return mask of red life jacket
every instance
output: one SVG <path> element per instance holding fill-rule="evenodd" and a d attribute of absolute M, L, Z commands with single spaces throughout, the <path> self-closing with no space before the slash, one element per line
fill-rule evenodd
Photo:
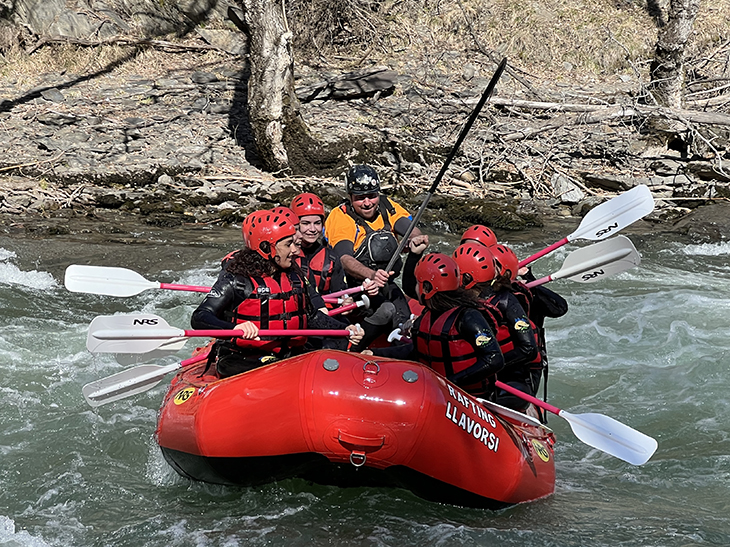
<path fill-rule="evenodd" d="M 443 313 L 432 323 L 432 310 L 427 310 L 416 320 L 412 332 L 412 337 L 417 360 L 428 366 L 448 379 L 455 374 L 464 370 L 475 364 L 477 360 L 476 354 L 472 345 L 461 337 L 454 325 L 465 308 L 457 307 Z"/>
<path fill-rule="evenodd" d="M 499 322 L 496 331 L 497 340 L 503 355 L 505 356 L 505 360 L 508 361 L 508 354 L 514 350 L 514 340 L 513 340 L 508 326 L 500 312 L 498 319 Z M 530 326 L 533 330 L 536 344 L 538 348 L 537 356 L 531 362 L 527 364 L 529 368 L 533 368 L 534 365 L 540 365 L 542 361 L 542 357 L 539 350 L 539 338 L 536 325 L 527 317 Z M 492 304 L 492 300 L 497 300 L 497 296 L 495 293 L 488 301 L 489 305 L 496 309 L 498 309 Z"/>
<path fill-rule="evenodd" d="M 306 257 L 298 257 L 297 259 L 300 266 L 305 274 L 315 286 L 318 292 L 323 295 L 329 293 L 335 264 L 332 250 L 328 245 L 323 245 L 319 251 L 317 251 L 307 262 Z"/>
<path fill-rule="evenodd" d="M 518 300 L 525 312 L 528 317 L 530 316 L 530 311 L 533 298 L 532 292 L 530 290 L 524 283 L 516 281 L 512 283 L 511 291 L 515 296 Z"/>
<path fill-rule="evenodd" d="M 258 277 L 251 277 L 253 288 L 251 295 L 242 302 L 232 313 L 232 320 L 237 324 L 250 321 L 257 325 L 259 329 L 306 329 L 306 312 L 305 287 L 298 275 L 292 273 L 279 271 L 274 276 Z M 306 342 L 306 337 L 288 337 L 284 338 L 262 337 L 261 341 L 247 340 L 240 338 L 235 338 L 236 346 L 254 349 L 264 352 L 281 353 L 284 348 L 300 346 Z"/>

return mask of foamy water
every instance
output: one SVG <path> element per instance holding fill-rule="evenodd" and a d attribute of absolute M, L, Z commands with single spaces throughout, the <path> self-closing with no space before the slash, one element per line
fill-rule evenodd
<path fill-rule="evenodd" d="M 547 499 L 493 513 L 429 503 L 403 490 L 323 487 L 294 479 L 256 488 L 233 488 L 195 483 L 181 478 L 166 464 L 153 440 L 156 415 L 167 382 L 147 392 L 94 410 L 81 397 L 82 385 L 125 369 L 112 355 L 90 355 L 85 348 L 88 323 L 97 315 L 139 312 L 159 314 L 172 326 L 188 328 L 190 315 L 203 295 L 151 289 L 125 299 L 70 293 L 63 288 L 63 269 L 70 263 L 130 266 L 150 280 L 185 284 L 212 285 L 224 249 L 187 248 L 178 236 L 176 249 L 147 246 L 90 249 L 85 243 L 16 241 L 0 238 L 0 376 L 0 459 L 0 545 L 40 546 L 97 545 L 131 546 L 342 545 L 440 545 L 673 546 L 730 544 L 730 518 L 726 512 L 730 480 L 730 369 L 728 244 L 698 245 L 640 239 L 636 245 L 643 257 L 641 267 L 590 285 L 558 280 L 550 285 L 567 299 L 571 309 L 564 318 L 546 321 L 550 357 L 549 402 L 573 413 L 599 412 L 657 438 L 659 450 L 647 464 L 636 468 L 577 441 L 565 420 L 551 415 L 549 424 L 558 435 L 556 494 Z M 535 274 L 544 275 L 558 270 L 573 244 L 534 264 Z M 195 344 L 191 342 L 177 355 L 163 358 L 155 363 L 168 364 L 185 357 Z M 520 257 L 540 247 L 516 245 Z"/>

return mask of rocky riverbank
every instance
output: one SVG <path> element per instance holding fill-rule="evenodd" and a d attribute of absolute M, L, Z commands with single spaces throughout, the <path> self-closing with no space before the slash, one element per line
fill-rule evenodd
<path fill-rule="evenodd" d="M 47 71 L 30 62 L 29 69 L 6 70 L 0 78 L 0 231 L 38 236 L 90 233 L 109 234 L 131 233 L 144 227 L 236 225 L 251 210 L 289 201 L 296 192 L 317 191 L 331 208 L 343 198 L 341 175 L 347 163 L 308 177 L 281 177 L 260 171 L 247 125 L 245 45 L 235 31 L 205 32 L 176 43 L 157 41 L 149 48 L 93 48 L 74 55 L 89 57 L 87 64 L 66 62 L 75 70 L 59 69 L 58 56 L 69 55 L 70 46 L 43 46 L 33 56 L 47 59 Z M 504 74 L 496 94 L 464 144 L 423 219 L 428 229 L 457 232 L 472 223 L 483 223 L 502 231 L 518 231 L 585 214 L 591 207 L 640 183 L 650 186 L 658 207 L 646 220 L 645 230 L 676 231 L 704 241 L 729 238 L 730 157 L 726 126 L 709 123 L 687 122 L 682 128 L 658 134 L 646 131 L 647 115 L 637 107 L 633 114 L 626 113 L 639 82 L 625 75 L 611 83 L 529 86 L 529 93 L 520 77 Z M 343 72 L 300 63 L 296 70 L 304 117 L 323 144 L 360 134 L 362 146 L 353 150 L 349 161 L 374 163 L 384 179 L 386 190 L 415 211 L 495 67 L 487 59 L 469 64 L 461 53 L 444 52 L 441 57 L 449 71 L 430 74 L 415 54 L 405 54 L 390 66 L 391 87 L 339 101 L 322 92 L 313 101 L 311 90 L 333 85 Z M 544 101 L 526 101 L 536 95 Z"/>

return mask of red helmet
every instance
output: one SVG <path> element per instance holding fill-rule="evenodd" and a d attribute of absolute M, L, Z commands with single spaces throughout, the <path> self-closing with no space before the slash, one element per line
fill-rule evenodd
<path fill-rule="evenodd" d="M 469 289 L 478 283 L 490 282 L 496 276 L 496 268 L 494 262 L 494 257 L 490 249 L 477 243 L 466 243 L 457 247 L 453 253 L 453 257 L 459 269 L 462 285 L 465 289 Z M 468 280 L 463 277 L 467 274 L 471 277 Z"/>
<path fill-rule="evenodd" d="M 251 213 L 245 217 L 242 223 L 242 234 L 244 242 L 246 246 L 250 247 L 248 239 L 249 231 L 254 220 L 258 215 L 263 214 L 269 212 L 264 210 L 258 210 Z"/>
<path fill-rule="evenodd" d="M 291 210 L 299 217 L 311 215 L 318 215 L 324 217 L 325 213 L 324 205 L 321 199 L 313 193 L 303 193 L 293 198 L 293 199 L 290 205 Z"/>
<path fill-rule="evenodd" d="M 422 303 L 438 292 L 455 290 L 459 288 L 459 271 L 456 262 L 450 257 L 442 253 L 430 253 L 420 259 L 415 268 L 414 272 L 418 285 L 418 289 L 419 301 Z"/>
<path fill-rule="evenodd" d="M 299 218 L 297 214 L 292 211 L 289 207 L 282 206 L 278 206 L 271 209 L 273 213 L 284 216 L 289 219 L 291 223 L 296 227 L 299 223 Z"/>
<path fill-rule="evenodd" d="M 490 247 L 490 249 L 494 257 L 496 267 L 500 275 L 506 275 L 509 271 L 509 276 L 512 281 L 516 280 L 518 269 L 519 260 L 512 249 L 504 245 L 495 245 Z"/>
<path fill-rule="evenodd" d="M 248 244 L 250 248 L 258 252 L 262 257 L 271 259 L 276 255 L 275 246 L 281 240 L 296 234 L 296 228 L 289 218 L 283 215 L 274 213 L 273 211 L 260 211 L 261 214 L 255 216 L 248 230 Z M 266 242 L 268 245 L 262 245 Z"/>
<path fill-rule="evenodd" d="M 497 244 L 497 239 L 493 231 L 487 227 L 482 225 L 473 225 L 466 230 L 462 235 L 460 243 L 462 244 L 469 240 L 473 240 L 477 241 L 483 245 L 488 247 Z"/>

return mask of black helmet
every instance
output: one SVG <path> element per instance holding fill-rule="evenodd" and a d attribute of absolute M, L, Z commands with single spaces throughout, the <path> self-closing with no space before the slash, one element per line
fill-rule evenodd
<path fill-rule="evenodd" d="M 353 165 L 346 174 L 345 178 L 347 194 L 368 194 L 380 191 L 380 180 L 375 170 L 370 165 Z"/>

